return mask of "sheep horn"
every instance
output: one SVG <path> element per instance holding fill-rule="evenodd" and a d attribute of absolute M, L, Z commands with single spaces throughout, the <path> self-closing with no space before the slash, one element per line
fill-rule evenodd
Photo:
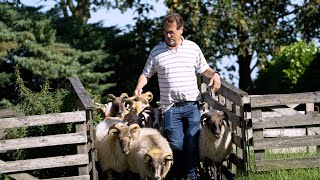
<path fill-rule="evenodd" d="M 165 160 L 166 162 L 171 161 L 171 166 L 173 163 L 173 157 L 171 153 L 166 153 L 165 156 Z"/>
<path fill-rule="evenodd" d="M 121 99 L 128 98 L 129 97 L 127 93 L 122 93 L 120 96 Z"/>
<path fill-rule="evenodd" d="M 116 123 L 117 124 L 113 124 L 109 127 L 108 134 L 109 135 L 120 131 L 121 127 L 120 124 Z"/>
<path fill-rule="evenodd" d="M 225 112 L 224 115 L 223 121 L 225 121 L 227 126 L 230 127 L 229 119 L 227 114 Z"/>
<path fill-rule="evenodd" d="M 109 94 L 105 97 L 107 97 L 107 102 L 109 102 L 113 101 L 116 97 L 112 94 Z"/>
<path fill-rule="evenodd" d="M 203 127 L 203 124 L 206 120 L 207 119 L 211 117 L 210 113 L 208 112 L 207 112 L 201 115 L 201 117 L 200 122 Z"/>
<path fill-rule="evenodd" d="M 135 132 L 136 130 L 140 130 L 140 126 L 138 124 L 134 123 L 135 124 L 131 124 L 129 127 L 129 130 L 130 132 L 133 131 Z"/>
<path fill-rule="evenodd" d="M 144 94 L 146 95 L 149 102 L 151 102 L 153 98 L 153 96 L 152 92 L 149 91 Z"/>

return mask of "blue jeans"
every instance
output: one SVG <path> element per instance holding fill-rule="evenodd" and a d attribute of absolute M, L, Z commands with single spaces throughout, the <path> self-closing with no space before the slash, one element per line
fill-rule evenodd
<path fill-rule="evenodd" d="M 196 179 L 196 170 L 198 165 L 199 155 L 199 142 L 200 120 L 200 113 L 199 102 L 197 101 L 195 102 L 189 102 L 181 105 L 173 106 L 171 108 L 164 112 L 164 134 L 168 141 L 173 151 L 174 162 L 169 174 L 170 174 L 177 178 L 186 178 L 192 180 Z"/>

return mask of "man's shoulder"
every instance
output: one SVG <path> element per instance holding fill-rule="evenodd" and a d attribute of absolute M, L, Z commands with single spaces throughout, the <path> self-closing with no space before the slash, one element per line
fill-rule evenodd
<path fill-rule="evenodd" d="M 159 49 L 163 49 L 166 48 L 166 44 L 163 42 L 160 43 L 153 48 L 152 51 L 155 51 Z"/>
<path fill-rule="evenodd" d="M 199 47 L 198 44 L 193 41 L 185 39 L 184 38 L 183 44 L 186 45 L 195 47 Z"/>
<path fill-rule="evenodd" d="M 163 42 L 161 42 L 161 43 L 157 45 L 152 49 L 150 53 L 154 56 L 155 56 L 162 53 L 166 51 L 167 48 L 165 47 L 167 47 L 165 43 Z"/>

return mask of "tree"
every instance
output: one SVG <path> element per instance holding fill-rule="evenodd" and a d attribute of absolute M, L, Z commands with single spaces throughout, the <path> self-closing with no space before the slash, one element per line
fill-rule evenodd
<path fill-rule="evenodd" d="M 113 57 L 108 53 L 102 50 L 83 50 L 76 49 L 65 43 L 57 42 L 56 31 L 48 17 L 38 12 L 36 8 L 15 8 L 9 5 L 0 3 L 0 68 L 1 72 L 0 77 L 1 87 L 6 87 L 1 90 L 1 97 L 5 97 L 11 99 L 15 88 L 11 83 L 14 79 L 13 73 L 14 71 L 13 67 L 18 64 L 21 68 L 20 71 L 23 78 L 26 82 L 27 87 L 35 91 L 39 90 L 40 85 L 46 77 L 51 82 L 50 87 L 55 88 L 68 76 L 75 76 L 79 77 L 84 85 L 95 93 L 100 94 L 116 84 L 110 77 L 114 72 L 112 64 Z"/>
<path fill-rule="evenodd" d="M 120 10 L 122 12 L 126 11 L 129 8 L 136 7 L 134 6 L 139 6 L 141 0 L 57 0 L 55 6 L 49 12 L 49 14 L 56 16 L 63 17 L 63 19 L 71 19 L 77 24 L 87 24 L 87 22 L 90 17 L 91 12 L 96 11 L 100 8 L 103 7 L 107 9 L 108 10 L 111 8 L 115 9 L 115 8 Z M 17 1 L 17 4 L 21 4 L 20 1 Z"/>
<path fill-rule="evenodd" d="M 268 56 L 272 56 L 278 52 L 281 45 L 287 45 L 297 41 L 298 37 L 308 40 L 319 37 L 320 22 L 319 18 L 319 13 L 320 5 L 318 1 L 305 1 L 301 4 L 295 4 L 289 0 L 255 1 L 234 1 L 222 0 L 218 1 L 196 0 L 186 0 L 182 2 L 167 0 L 166 3 L 171 10 L 181 13 L 186 20 L 185 33 L 187 37 L 196 41 L 205 50 L 205 54 L 209 61 L 213 63 L 223 57 L 232 55 L 237 56 L 237 62 L 239 66 L 239 88 L 250 93 L 252 92 L 252 80 L 250 75 L 254 67 L 264 69 L 265 64 L 268 60 Z M 257 63 L 251 68 L 251 62 L 256 59 Z M 311 23 L 309 20 L 310 15 L 312 18 Z"/>
<path fill-rule="evenodd" d="M 267 62 L 264 69 L 260 71 L 257 79 L 255 82 L 256 87 L 254 92 L 258 94 L 277 93 L 293 93 L 307 91 L 311 91 L 320 90 L 312 87 L 316 87 L 317 74 L 319 78 L 319 69 L 315 68 L 319 66 L 319 54 L 318 58 L 314 58 L 320 53 L 320 48 L 316 48 L 314 43 L 309 43 L 308 45 L 305 41 L 300 41 L 287 46 L 281 47 L 279 52 L 274 58 Z"/>

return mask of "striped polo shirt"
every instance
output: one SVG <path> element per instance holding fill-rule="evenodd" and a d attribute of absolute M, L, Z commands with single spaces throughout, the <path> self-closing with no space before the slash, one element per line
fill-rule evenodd
<path fill-rule="evenodd" d="M 166 111 L 174 102 L 185 101 L 195 101 L 200 100 L 201 96 L 199 89 L 198 89 L 196 72 L 201 74 L 210 67 L 209 66 L 199 46 L 195 43 L 189 40 L 183 39 L 183 42 L 178 47 L 176 52 L 170 49 L 165 42 L 162 43 L 154 47 L 150 53 L 142 73 L 148 78 L 152 78 L 150 77 L 155 73 L 157 73 L 159 86 L 160 90 L 160 103 L 163 110 Z"/>

